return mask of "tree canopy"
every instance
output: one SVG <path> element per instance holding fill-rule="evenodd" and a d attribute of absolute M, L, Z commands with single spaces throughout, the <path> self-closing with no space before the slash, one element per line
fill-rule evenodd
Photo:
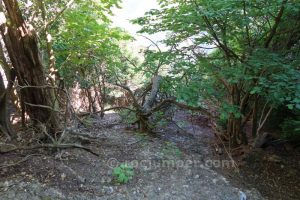
<path fill-rule="evenodd" d="M 253 134 L 255 134 L 273 109 L 285 104 L 291 110 L 300 108 L 299 71 L 299 13 L 300 5 L 298 1 L 235 1 L 231 0 L 223 1 L 211 1 L 199 0 L 183 1 L 179 0 L 169 1 L 159 1 L 161 9 L 154 9 L 148 12 L 144 16 L 133 21 L 142 26 L 140 33 L 153 34 L 159 32 L 166 32 L 167 38 L 161 42 L 169 47 L 166 61 L 170 67 L 166 78 L 172 82 L 172 88 L 177 96 L 186 103 L 190 104 L 207 106 L 213 104 L 213 108 L 217 105 L 218 117 L 221 121 L 225 121 L 228 133 L 233 137 L 233 141 L 243 137 L 244 143 L 248 142 L 243 135 L 243 123 L 252 113 L 254 126 Z M 264 105 L 258 109 L 256 105 Z M 181 84 L 184 79 L 186 84 Z"/>

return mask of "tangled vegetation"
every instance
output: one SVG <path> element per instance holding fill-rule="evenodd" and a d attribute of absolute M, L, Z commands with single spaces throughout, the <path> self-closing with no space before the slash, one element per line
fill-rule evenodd
<path fill-rule="evenodd" d="M 300 0 L 157 0 L 159 8 L 150 10 L 142 16 L 130 21 L 141 28 L 138 33 L 151 45 L 136 48 L 131 45 L 136 38 L 125 30 L 114 26 L 112 21 L 113 11 L 121 7 L 121 0 L 1 0 L 0 5 L 0 30 L 1 34 L 0 55 L 0 154 L 28 151 L 35 149 L 60 149 L 73 148 L 82 149 L 94 155 L 100 156 L 83 143 L 96 140 L 92 136 L 78 132 L 79 127 L 91 128 L 95 126 L 94 116 L 99 116 L 99 121 L 110 112 L 118 113 L 129 129 L 152 136 L 158 135 L 162 129 L 172 123 L 182 130 L 184 125 L 174 123 L 174 116 L 178 110 L 186 110 L 189 115 L 206 118 L 205 122 L 221 142 L 230 158 L 233 150 L 245 147 L 262 147 L 273 142 L 282 143 L 290 143 L 298 147 L 300 142 Z M 133 178 L 133 168 L 124 163 L 114 169 L 113 175 L 118 183 L 126 183 Z M 172 143 L 168 144 L 161 152 L 166 156 L 180 157 L 184 153 Z M 27 143 L 20 143 L 20 127 L 34 133 Z M 159 41 L 151 39 L 154 34 L 163 34 L 164 38 Z M 81 140 L 80 145 L 75 142 Z"/>

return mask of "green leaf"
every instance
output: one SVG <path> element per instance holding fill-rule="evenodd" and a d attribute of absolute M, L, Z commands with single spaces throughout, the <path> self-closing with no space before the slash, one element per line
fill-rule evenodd
<path fill-rule="evenodd" d="M 294 104 L 289 104 L 287 105 L 288 109 L 292 110 L 294 108 Z"/>

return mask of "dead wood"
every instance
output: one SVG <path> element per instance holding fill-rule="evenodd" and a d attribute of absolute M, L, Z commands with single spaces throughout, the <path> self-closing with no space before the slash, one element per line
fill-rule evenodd
<path fill-rule="evenodd" d="M 4 154 L 14 152 L 23 150 L 27 151 L 37 149 L 48 149 L 46 148 L 55 149 L 62 149 L 73 148 L 82 149 L 96 156 L 99 156 L 99 154 L 92 151 L 91 149 L 78 144 L 67 143 L 65 144 L 58 144 L 52 143 L 54 144 L 41 144 L 29 146 L 17 146 L 10 144 L 6 144 L 6 147 L 0 147 L 0 154 Z"/>

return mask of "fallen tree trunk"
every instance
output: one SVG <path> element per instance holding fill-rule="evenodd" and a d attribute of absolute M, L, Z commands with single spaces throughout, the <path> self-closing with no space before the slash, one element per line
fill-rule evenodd
<path fill-rule="evenodd" d="M 145 92 L 142 93 L 142 96 L 139 97 L 134 95 L 134 94 L 128 86 L 117 84 L 116 85 L 127 91 L 132 100 L 132 108 L 124 107 L 116 107 L 115 110 L 124 109 L 130 110 L 131 112 L 135 112 L 139 129 L 143 132 L 147 131 L 148 132 L 152 132 L 153 126 L 149 120 L 154 113 L 160 111 L 164 107 L 171 104 L 175 105 L 177 107 L 188 110 L 197 111 L 201 112 L 206 115 L 212 119 L 217 118 L 207 110 L 202 107 L 195 107 L 187 105 L 183 103 L 177 102 L 175 98 L 165 99 L 157 103 L 157 96 L 160 88 L 160 84 L 162 77 L 156 74 L 152 79 L 150 87 L 146 87 Z M 144 98 L 149 91 L 151 93 L 145 99 L 145 101 L 139 102 L 139 99 Z M 115 108 L 111 108 L 105 110 L 111 110 Z"/>
<path fill-rule="evenodd" d="M 164 107 L 172 104 L 179 108 L 189 110 L 201 112 L 205 115 L 212 119 L 216 119 L 216 117 L 203 107 L 195 107 L 181 103 L 176 101 L 176 98 L 171 98 L 167 97 L 167 99 L 163 99 L 157 100 L 157 96 L 159 92 L 162 77 L 156 74 L 152 79 L 151 84 L 144 88 L 142 93 L 139 95 L 131 90 L 128 86 L 116 83 L 115 85 L 121 88 L 126 91 L 128 95 L 131 100 L 131 106 L 117 106 L 109 108 L 94 112 L 80 113 L 79 116 L 84 116 L 92 114 L 102 113 L 111 110 L 127 110 L 131 113 L 135 113 L 136 117 L 136 122 L 132 122 L 138 124 L 138 128 L 143 132 L 152 132 L 154 126 L 151 120 L 151 116 L 156 112 L 161 111 Z"/>

